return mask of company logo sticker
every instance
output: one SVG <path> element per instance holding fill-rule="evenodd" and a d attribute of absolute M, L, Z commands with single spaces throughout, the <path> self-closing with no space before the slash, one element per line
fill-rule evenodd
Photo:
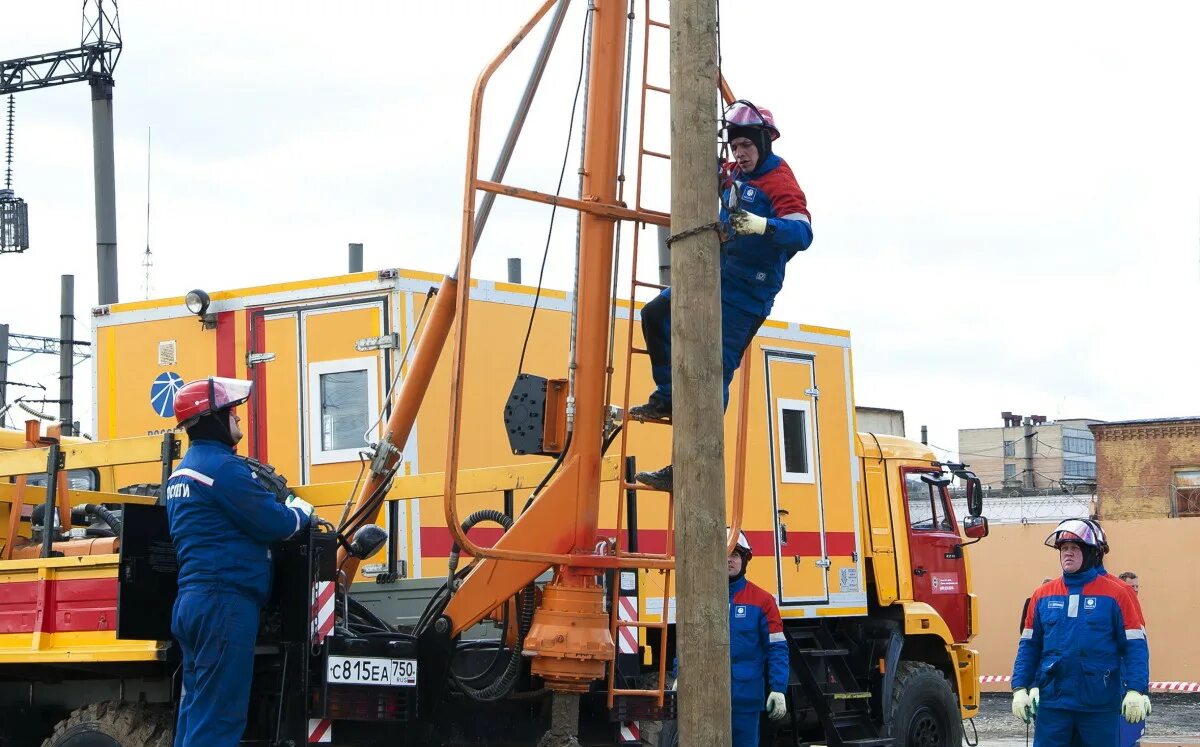
<path fill-rule="evenodd" d="M 169 418 L 174 416 L 174 400 L 176 394 L 185 382 L 179 375 L 173 372 L 165 372 L 155 377 L 150 390 L 150 404 L 153 409 L 160 417 Z"/>
<path fill-rule="evenodd" d="M 747 607 L 744 605 L 737 605 L 734 609 L 734 614 L 735 618 L 741 619 L 746 617 L 747 611 Z"/>
<path fill-rule="evenodd" d="M 748 188 L 744 190 L 742 197 L 748 201 L 753 200 L 757 193 L 755 188 Z"/>
<path fill-rule="evenodd" d="M 1050 609 L 1061 609 L 1065 608 L 1065 603 L 1060 600 L 1049 600 L 1046 606 Z"/>
<path fill-rule="evenodd" d="M 1095 609 L 1097 605 L 1097 597 L 1086 597 L 1084 603 L 1085 609 Z"/>

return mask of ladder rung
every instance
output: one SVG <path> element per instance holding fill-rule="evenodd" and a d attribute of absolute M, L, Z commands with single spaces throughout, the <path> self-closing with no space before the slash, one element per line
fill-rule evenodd
<path fill-rule="evenodd" d="M 621 552 L 616 556 L 624 559 L 645 560 L 653 560 L 657 561 L 674 560 L 674 556 L 664 553 Z"/>
<path fill-rule="evenodd" d="M 669 29 L 670 27 L 668 23 L 663 22 L 652 19 L 647 20 L 648 25 L 666 29 Z"/>
<path fill-rule="evenodd" d="M 656 151 L 654 151 L 647 149 L 642 149 L 642 154 L 666 160 L 670 160 L 670 155 Z"/>
<path fill-rule="evenodd" d="M 617 620 L 617 627 L 633 627 L 651 629 L 660 629 L 667 626 L 669 623 L 662 621 L 647 621 L 637 620 L 633 621 Z"/>
<path fill-rule="evenodd" d="M 647 83 L 644 87 L 648 90 L 657 92 L 670 95 L 670 89 L 652 84 Z"/>
<path fill-rule="evenodd" d="M 622 689 L 612 689 L 609 693 L 613 696 L 624 696 L 654 698 L 657 699 L 665 691 L 661 690 L 644 690 Z"/>
<path fill-rule="evenodd" d="M 672 425 L 672 420 L 668 418 L 643 418 L 629 417 L 627 413 L 624 419 L 625 423 L 633 422 L 640 423 L 650 423 L 668 425 Z"/>
<path fill-rule="evenodd" d="M 629 482 L 621 481 L 621 490 L 633 490 L 669 493 L 672 491 L 662 491 L 648 485 L 638 482 Z M 645 421 L 648 422 L 656 422 L 654 421 Z"/>
<path fill-rule="evenodd" d="M 657 289 L 661 290 L 665 289 L 670 286 L 657 283 L 646 281 L 639 280 L 635 278 L 633 283 L 638 286 Z"/>

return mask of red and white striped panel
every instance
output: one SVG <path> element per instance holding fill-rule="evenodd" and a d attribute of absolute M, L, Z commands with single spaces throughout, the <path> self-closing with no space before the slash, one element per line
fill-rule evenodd
<path fill-rule="evenodd" d="M 1186 692 L 1195 693 L 1200 692 L 1200 682 L 1189 682 L 1163 681 L 1161 682 L 1150 682 L 1149 687 L 1152 692 Z"/>
<path fill-rule="evenodd" d="M 1149 682 L 1149 689 L 1153 692 L 1179 692 L 1200 693 L 1200 682 L 1170 681 Z M 981 675 L 979 679 L 981 683 L 989 683 L 1010 682 L 1012 678 L 1011 675 Z"/>
<path fill-rule="evenodd" d="M 332 630 L 334 625 L 334 616 L 336 599 L 335 586 L 332 582 L 320 581 L 313 584 L 311 608 L 310 613 L 312 637 L 313 642 L 319 645 Z"/>
<path fill-rule="evenodd" d="M 308 719 L 308 743 L 331 743 L 331 721 L 327 719 Z"/>
<path fill-rule="evenodd" d="M 638 650 L 638 635 L 637 628 L 622 625 L 618 625 L 619 648 L 618 652 L 624 654 L 636 654 Z M 620 596 L 618 600 L 618 619 L 623 622 L 634 622 L 638 621 L 637 597 L 630 597 Z"/>
<path fill-rule="evenodd" d="M 619 731 L 619 744 L 641 744 L 641 734 L 638 722 L 626 722 L 621 724 Z"/>

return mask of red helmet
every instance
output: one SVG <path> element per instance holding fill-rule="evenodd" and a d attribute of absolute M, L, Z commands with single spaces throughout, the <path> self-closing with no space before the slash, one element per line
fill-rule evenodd
<path fill-rule="evenodd" d="M 220 377 L 210 377 L 206 379 L 189 382 L 179 389 L 175 396 L 174 412 L 179 427 L 188 427 L 204 415 L 234 407 L 247 401 L 251 395 L 252 381 Z"/>
<path fill-rule="evenodd" d="M 746 100 L 738 100 L 727 108 L 723 117 L 726 134 L 729 128 L 736 127 L 760 127 L 766 129 L 772 141 L 778 139 L 780 134 L 770 110 L 758 107 Z"/>

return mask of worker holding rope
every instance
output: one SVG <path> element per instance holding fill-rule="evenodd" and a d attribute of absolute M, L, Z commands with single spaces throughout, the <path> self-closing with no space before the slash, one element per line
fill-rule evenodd
<path fill-rule="evenodd" d="M 735 161 L 720 166 L 720 193 L 722 352 L 724 395 L 726 407 L 730 383 L 744 352 L 772 309 L 773 301 L 782 288 L 787 262 L 797 253 L 810 247 L 813 237 L 806 198 L 788 164 L 772 151 L 772 144 L 780 135 L 770 111 L 740 99 L 725 112 L 723 134 Z M 656 386 L 647 403 L 631 408 L 630 417 L 640 420 L 663 420 L 671 417 L 671 288 L 665 289 L 642 309 L 642 328 Z M 662 491 L 673 490 L 673 467 L 669 465 L 659 470 L 635 475 L 640 482 Z"/>

